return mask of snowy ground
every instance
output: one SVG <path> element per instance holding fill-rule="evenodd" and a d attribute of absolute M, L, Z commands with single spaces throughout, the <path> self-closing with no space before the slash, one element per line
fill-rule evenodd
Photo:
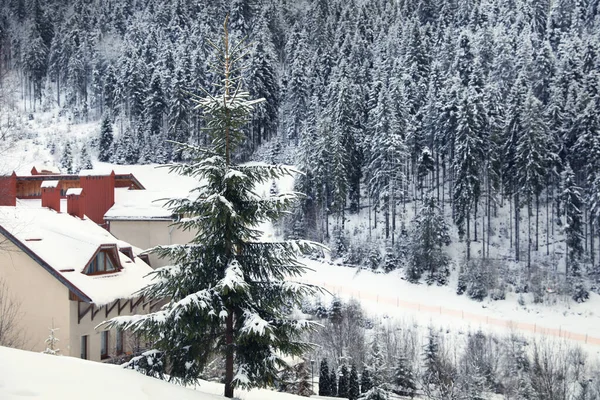
<path fill-rule="evenodd" d="M 0 400 L 17 400 L 27 398 L 52 399 L 63 399 L 68 400 L 84 398 L 88 400 L 129 400 L 133 399 L 160 400 L 168 399 L 187 400 L 214 400 L 224 398 L 216 395 L 188 389 L 142 375 L 132 370 L 125 370 L 119 366 L 109 365 L 68 357 L 54 356 L 0 347 Z"/>

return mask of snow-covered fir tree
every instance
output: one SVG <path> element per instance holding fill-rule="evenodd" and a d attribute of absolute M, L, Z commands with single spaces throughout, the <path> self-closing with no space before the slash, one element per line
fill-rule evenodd
<path fill-rule="evenodd" d="M 368 390 L 363 390 L 360 399 L 369 400 L 387 400 L 389 397 L 388 376 L 388 367 L 386 364 L 385 359 L 380 346 L 378 335 L 376 334 L 372 341 L 369 357 L 365 367 L 365 371 L 368 371 L 368 375 L 370 379 L 370 384 Z"/>
<path fill-rule="evenodd" d="M 331 396 L 330 388 L 329 379 L 330 376 L 328 363 L 326 359 L 322 359 L 320 363 L 318 393 L 319 396 Z"/>
<path fill-rule="evenodd" d="M 450 245 L 449 228 L 441 212 L 437 206 L 434 198 L 427 199 L 424 205 L 416 216 L 412 223 L 412 228 L 410 234 L 410 242 L 408 250 L 408 257 L 407 278 L 413 282 L 418 282 L 424 273 L 426 282 L 430 284 L 436 283 L 441 284 L 446 284 L 449 273 L 449 265 L 450 259 L 443 249 L 443 245 Z"/>
<path fill-rule="evenodd" d="M 417 389 L 417 382 L 411 365 L 406 357 L 400 356 L 397 361 L 393 371 L 393 383 L 394 385 L 392 390 L 399 395 L 406 396 L 413 398 L 415 396 Z"/>
<path fill-rule="evenodd" d="M 64 146 L 60 161 L 61 168 L 64 173 L 70 174 L 74 173 L 74 164 L 72 146 L 71 142 L 67 141 Z"/>
<path fill-rule="evenodd" d="M 203 113 L 212 144 L 206 148 L 181 144 L 190 155 L 192 164 L 173 164 L 170 171 L 198 179 L 200 185 L 186 198 L 169 200 L 168 205 L 173 213 L 186 216 L 178 223 L 180 228 L 193 231 L 196 235 L 190 244 L 157 247 L 153 252 L 171 260 L 173 265 L 156 269 L 153 273 L 154 282 L 139 293 L 149 300 L 169 299 L 160 311 L 133 317 L 118 317 L 107 323 L 109 327 L 117 326 L 143 334 L 151 339 L 154 350 L 140 358 L 162 359 L 163 368 L 155 375 L 185 382 L 195 382 L 212 356 L 220 356 L 224 361 L 225 396 L 231 398 L 235 387 L 249 388 L 266 385 L 274 379 L 286 356 L 299 356 L 311 346 L 300 339 L 300 333 L 313 328 L 312 322 L 289 319 L 287 306 L 299 305 L 302 296 L 316 292 L 315 287 L 287 280 L 303 273 L 305 268 L 297 259 L 301 252 L 314 248 L 314 244 L 301 241 L 263 242 L 257 224 L 283 216 L 298 195 L 294 193 L 281 193 L 275 196 L 259 197 L 254 190 L 255 186 L 296 172 L 294 168 L 261 164 L 239 165 L 232 162 L 233 154 L 243 141 L 243 128 L 258 100 L 252 100 L 237 84 L 235 63 L 244 47 L 230 42 L 226 24 L 221 46 L 213 48 L 221 57 L 220 69 L 213 72 L 222 78 L 217 86 L 218 94 L 194 100 Z M 129 362 L 139 364 L 140 357 Z"/>
<path fill-rule="evenodd" d="M 101 125 L 100 136 L 98 144 L 98 160 L 102 162 L 107 162 L 111 160 L 113 148 L 113 139 L 114 141 L 112 125 L 110 118 L 107 114 L 103 119 Z"/>
<path fill-rule="evenodd" d="M 45 354 L 52 355 L 60 355 L 60 348 L 59 350 L 58 344 L 59 340 L 57 336 L 57 332 L 60 328 L 55 328 L 54 326 L 50 328 L 49 329 L 50 333 L 49 334 L 45 341 L 46 345 L 46 349 L 42 352 Z"/>
<path fill-rule="evenodd" d="M 77 171 L 78 169 L 78 172 L 82 170 L 89 170 L 93 168 L 92 160 L 88 149 L 88 146 L 84 143 L 82 146 L 81 151 L 79 157 Z"/>
<path fill-rule="evenodd" d="M 357 369 L 355 364 L 352 364 L 349 377 L 348 384 L 348 396 L 347 396 L 349 400 L 357 400 L 360 395 L 360 385 L 358 373 Z"/>

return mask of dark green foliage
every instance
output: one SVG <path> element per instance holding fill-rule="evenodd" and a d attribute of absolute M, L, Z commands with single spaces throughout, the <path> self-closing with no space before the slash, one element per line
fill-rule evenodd
<path fill-rule="evenodd" d="M 361 374 L 360 389 L 361 394 L 364 394 L 371 390 L 372 386 L 372 381 L 370 375 L 369 370 L 365 368 Z"/>
<path fill-rule="evenodd" d="M 328 392 L 329 390 L 329 396 L 336 397 L 338 396 L 338 377 L 336 372 L 333 368 L 330 373 L 329 382 L 329 387 Z"/>
<path fill-rule="evenodd" d="M 105 116 L 102 121 L 100 136 L 98 144 L 99 155 L 98 156 L 98 160 L 102 162 L 108 162 L 111 160 L 113 147 L 113 133 L 112 124 L 109 117 Z"/>
<path fill-rule="evenodd" d="M 330 396 L 331 394 L 330 390 L 330 386 L 329 380 L 330 382 L 329 368 L 326 359 L 323 359 L 320 364 L 319 383 L 318 396 Z"/>
<path fill-rule="evenodd" d="M 349 372 L 347 367 L 344 363 L 340 370 L 339 378 L 338 383 L 338 394 L 337 392 L 338 397 L 346 398 L 348 397 L 349 389 Z"/>
<path fill-rule="evenodd" d="M 416 379 L 414 375 L 412 367 L 409 362 L 406 358 L 401 356 L 398 360 L 394 369 L 393 384 L 394 382 L 394 392 L 400 395 L 404 396 L 408 396 L 412 398 L 415 396 L 417 389 Z"/>
<path fill-rule="evenodd" d="M 348 400 L 357 400 L 360 394 L 360 389 L 358 373 L 356 366 L 352 364 L 348 381 Z"/>
<path fill-rule="evenodd" d="M 72 146 L 70 141 L 67 141 L 63 149 L 63 152 L 60 161 L 61 169 L 63 173 L 72 174 L 74 171 Z"/>

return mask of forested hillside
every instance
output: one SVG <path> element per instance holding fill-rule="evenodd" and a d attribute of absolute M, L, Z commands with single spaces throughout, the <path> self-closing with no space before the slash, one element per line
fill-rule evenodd
<path fill-rule="evenodd" d="M 579 301 L 587 299 L 587 289 L 599 291 L 600 149 L 600 0 L 308 0 L 156 1 L 116 0 L 77 1 L 0 0 L 0 82 L 20 103 L 8 102 L 4 91 L 1 124 L 11 126 L 10 107 L 28 112 L 58 109 L 75 123 L 103 120 L 103 138 L 90 144 L 97 147 L 100 160 L 127 164 L 178 161 L 186 158 L 166 140 L 204 144 L 208 139 L 189 98 L 215 82 L 209 70 L 213 60 L 205 41 L 217 39 L 225 14 L 229 13 L 233 35 L 250 38 L 243 84 L 253 98 L 266 98 L 259 104 L 246 131 L 246 141 L 236 156 L 238 160 L 263 159 L 296 164 L 307 174 L 298 181 L 298 190 L 309 195 L 287 224 L 287 235 L 329 241 L 336 256 L 350 263 L 388 270 L 405 266 L 408 280 L 446 284 L 451 260 L 445 250 L 456 226 L 457 237 L 464 245 L 458 291 L 481 299 L 496 283 L 477 284 L 489 271 L 491 257 L 514 261 L 525 278 L 520 291 L 535 290 L 532 280 L 542 264 L 557 273 L 566 290 Z M 358 249 L 348 244 L 358 225 L 347 226 L 360 211 L 364 236 L 379 244 Z M 508 245 L 504 254 L 493 249 L 501 238 Z M 553 246 L 554 242 L 562 242 L 558 256 Z M 54 145 L 72 151 L 63 141 Z"/>

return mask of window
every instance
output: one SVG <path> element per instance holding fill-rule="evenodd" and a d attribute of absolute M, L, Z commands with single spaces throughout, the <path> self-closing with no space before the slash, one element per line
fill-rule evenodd
<path fill-rule="evenodd" d="M 101 334 L 101 350 L 100 348 L 101 355 L 101 359 L 105 359 L 109 357 L 108 353 L 109 341 L 109 331 L 102 331 Z"/>
<path fill-rule="evenodd" d="M 124 334 L 122 330 L 121 329 L 117 329 L 116 334 L 116 354 L 119 355 L 123 354 L 123 344 Z"/>
<path fill-rule="evenodd" d="M 120 248 L 119 251 L 123 254 L 130 258 L 132 261 L 134 258 L 133 252 L 131 247 L 126 247 L 124 248 Z"/>
<path fill-rule="evenodd" d="M 88 336 L 86 335 L 81 337 L 81 358 L 84 359 L 88 359 Z"/>
<path fill-rule="evenodd" d="M 143 261 L 149 266 L 151 266 L 148 254 L 142 254 L 138 257 Z"/>
<path fill-rule="evenodd" d="M 88 275 L 100 274 L 107 273 L 118 272 L 117 264 L 114 260 L 113 256 L 109 251 L 101 250 L 96 255 L 88 265 L 85 270 L 84 273 Z"/>

